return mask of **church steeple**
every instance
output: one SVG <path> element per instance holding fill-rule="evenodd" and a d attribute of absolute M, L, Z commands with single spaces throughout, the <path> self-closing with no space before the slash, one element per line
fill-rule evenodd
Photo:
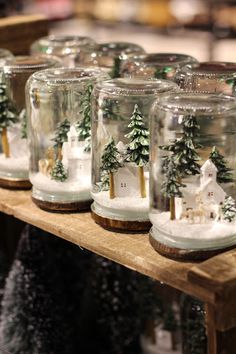
<path fill-rule="evenodd" d="M 67 133 L 68 141 L 68 146 L 71 148 L 78 147 L 78 134 L 76 129 L 74 125 L 71 125 L 69 132 Z"/>
<path fill-rule="evenodd" d="M 217 171 L 218 171 L 216 167 L 213 162 L 209 159 L 202 165 L 201 170 L 201 174 L 202 172 L 201 179 L 201 183 L 203 184 L 207 182 L 210 179 L 215 182 L 216 182 L 217 175 Z"/>

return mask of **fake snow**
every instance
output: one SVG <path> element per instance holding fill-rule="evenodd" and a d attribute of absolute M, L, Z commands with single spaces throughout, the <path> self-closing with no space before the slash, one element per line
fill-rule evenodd
<path fill-rule="evenodd" d="M 13 178 L 15 174 L 20 176 L 22 174 L 26 175 L 26 177 L 28 176 L 29 164 L 29 158 L 27 155 L 19 157 L 12 157 L 6 158 L 4 154 L 0 154 L 0 173 L 1 175 L 5 174 L 5 175 L 9 174 L 9 177 L 11 174 Z"/>
<path fill-rule="evenodd" d="M 90 193 L 90 175 L 80 175 L 80 178 L 75 182 L 66 181 L 62 182 L 54 180 L 39 172 L 30 176 L 31 184 L 32 182 L 34 189 L 36 188 L 40 192 L 42 192 L 42 200 L 43 199 L 48 201 L 47 194 L 51 196 L 50 199 L 51 200 L 53 195 L 60 197 L 62 201 L 67 201 L 62 198 L 73 200 L 91 200 Z M 44 193 L 46 198 L 43 198 Z M 58 199 L 55 196 L 54 200 Z"/>
<path fill-rule="evenodd" d="M 213 248 L 224 247 L 236 243 L 236 221 L 231 223 L 224 221 L 220 221 L 208 220 L 204 223 L 192 223 L 187 220 L 170 220 L 170 212 L 163 212 L 161 213 L 150 213 L 150 220 L 154 226 L 152 230 L 152 236 L 161 242 L 171 246 L 179 248 L 183 247 L 192 248 Z"/>
<path fill-rule="evenodd" d="M 149 198 L 143 198 L 135 196 L 136 197 L 115 197 L 114 199 L 110 199 L 109 196 L 109 192 L 107 191 L 101 191 L 103 192 L 96 193 L 92 193 L 93 199 L 99 204 L 108 208 L 116 209 L 118 210 L 131 211 L 129 210 L 136 211 L 148 211 L 149 205 Z"/>
<path fill-rule="evenodd" d="M 138 196 L 130 197 L 132 196 L 122 197 L 115 197 L 114 199 L 110 199 L 108 190 L 96 193 L 91 193 L 92 197 L 95 202 L 92 207 L 95 212 L 99 215 L 110 218 L 118 220 L 130 220 L 128 221 L 136 220 L 141 221 L 145 220 L 145 221 L 149 219 L 148 215 L 149 205 L 149 197 L 143 198 Z"/>

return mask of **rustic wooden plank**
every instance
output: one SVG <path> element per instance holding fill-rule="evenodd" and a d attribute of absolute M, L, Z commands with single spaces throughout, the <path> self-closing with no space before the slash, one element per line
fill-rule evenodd
<path fill-rule="evenodd" d="M 215 316 L 215 325 L 218 330 L 225 331 L 235 326 L 236 326 L 236 308 L 235 304 L 236 288 L 236 249 L 235 249 L 219 255 L 193 267 L 188 273 L 188 280 L 194 284 L 209 290 L 210 291 L 214 291 L 216 295 L 215 302 L 217 309 Z"/>
<path fill-rule="evenodd" d="M 30 45 L 37 39 L 48 34 L 48 20 L 42 15 L 19 15 L 0 19 L 0 34 L 1 32 L 0 41 L 0 47 L 8 49 L 15 54 L 28 54 Z"/>
<path fill-rule="evenodd" d="M 64 214 L 48 213 L 38 208 L 31 200 L 30 191 L 13 191 L 0 189 L 0 211 L 12 215 L 21 220 L 36 226 L 46 231 L 56 235 L 66 240 L 112 260 L 125 266 L 185 292 L 210 303 L 214 303 L 215 299 L 214 291 L 209 291 L 197 285 L 194 285 L 188 281 L 187 276 L 188 272 L 194 265 L 194 263 L 183 263 L 168 259 L 156 253 L 149 243 L 148 238 L 148 234 L 129 234 L 110 232 L 102 228 L 91 219 L 90 213 Z"/>

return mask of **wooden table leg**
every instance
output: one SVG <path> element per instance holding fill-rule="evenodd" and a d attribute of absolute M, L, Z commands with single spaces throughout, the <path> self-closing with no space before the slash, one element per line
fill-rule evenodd
<path fill-rule="evenodd" d="M 236 352 L 236 327 L 230 329 L 224 332 L 221 332 L 216 329 L 215 325 L 216 321 L 215 320 L 215 312 L 218 309 L 213 307 L 215 306 L 208 304 L 206 304 L 206 323 L 208 342 L 208 354 L 235 354 Z"/>

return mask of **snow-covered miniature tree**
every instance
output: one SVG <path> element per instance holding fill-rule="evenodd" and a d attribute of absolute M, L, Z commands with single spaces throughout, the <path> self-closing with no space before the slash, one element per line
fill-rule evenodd
<path fill-rule="evenodd" d="M 70 128 L 70 121 L 69 123 L 68 119 L 66 119 L 59 123 L 58 124 L 55 132 L 55 136 L 53 140 L 55 143 L 54 147 L 57 149 L 57 159 L 62 160 L 62 146 L 64 142 L 67 142 L 67 133 L 69 132 Z"/>
<path fill-rule="evenodd" d="M 186 175 L 193 175 L 200 174 L 200 166 L 197 161 L 201 159 L 199 155 L 196 150 L 202 147 L 197 141 L 198 133 L 200 127 L 197 122 L 196 117 L 192 115 L 188 115 L 182 119 L 183 133 L 182 138 L 178 138 L 171 142 L 171 144 L 167 145 L 160 146 L 161 150 L 169 151 L 173 153 L 173 157 L 180 173 L 180 177 L 184 177 Z M 168 156 L 163 156 L 163 163 L 165 166 L 165 159 L 168 159 Z"/>
<path fill-rule="evenodd" d="M 63 182 L 68 178 L 67 173 L 65 169 L 61 160 L 59 159 L 57 159 L 53 168 L 51 172 L 51 178 L 54 180 L 58 181 Z"/>
<path fill-rule="evenodd" d="M 114 58 L 114 62 L 113 67 L 110 73 L 111 74 L 109 74 L 112 79 L 117 78 L 121 77 L 120 76 L 121 60 L 119 56 Z"/>
<path fill-rule="evenodd" d="M 113 138 L 112 137 L 108 144 L 106 144 L 104 150 L 103 154 L 101 158 L 102 161 L 101 170 L 104 177 L 102 178 L 105 178 L 105 174 L 109 175 L 109 193 L 110 199 L 114 199 L 115 197 L 114 176 L 114 172 L 116 172 L 121 165 L 118 159 L 118 154 L 119 154 L 117 149 Z M 107 179 L 106 182 L 107 184 Z"/>
<path fill-rule="evenodd" d="M 116 121 L 123 120 L 123 118 L 120 114 L 119 108 L 119 103 L 117 100 L 105 99 L 104 99 L 101 104 L 100 108 L 102 111 L 103 119 L 109 119 L 113 121 Z"/>
<path fill-rule="evenodd" d="M 231 196 L 227 196 L 229 197 L 226 197 L 223 207 L 222 206 L 223 219 L 229 222 L 230 222 L 234 221 L 236 217 L 236 212 L 235 201 Z"/>
<path fill-rule="evenodd" d="M 185 187 L 185 185 L 180 182 L 180 176 L 177 164 L 176 164 L 173 156 L 170 156 L 168 161 L 168 165 L 166 165 L 165 176 L 165 178 L 162 184 L 161 189 L 162 194 L 170 199 L 170 218 L 171 220 L 175 220 L 176 216 L 175 209 L 175 197 L 182 197 L 182 193 L 180 189 L 181 187 Z"/>
<path fill-rule="evenodd" d="M 23 139 L 27 139 L 27 118 L 26 109 L 23 109 L 21 112 L 19 117 L 21 122 L 21 138 Z"/>
<path fill-rule="evenodd" d="M 168 73 L 172 71 L 172 68 L 168 67 L 163 67 L 165 68 L 157 68 L 154 73 L 154 77 L 158 79 L 167 79 Z"/>
<path fill-rule="evenodd" d="M 140 193 L 142 198 L 146 198 L 146 189 L 144 173 L 144 166 L 148 164 L 149 160 L 149 132 L 144 123 L 142 113 L 141 113 L 137 104 L 135 104 L 133 113 L 131 117 L 131 121 L 128 127 L 131 128 L 131 132 L 126 135 L 127 138 L 131 140 L 127 147 L 127 154 L 126 161 L 135 163 L 139 167 L 140 185 Z"/>
<path fill-rule="evenodd" d="M 81 110 L 80 112 L 82 116 L 82 120 L 78 123 L 76 124 L 76 128 L 78 132 L 79 136 L 78 135 L 79 141 L 86 141 L 86 145 L 84 149 L 85 152 L 89 152 L 91 149 L 91 93 L 93 88 L 92 84 L 89 84 L 86 89 L 82 98 L 81 103 Z"/>
<path fill-rule="evenodd" d="M 227 167 L 227 162 L 222 154 L 220 154 L 219 150 L 214 146 L 212 149 L 212 150 L 209 157 L 212 162 L 213 162 L 217 169 L 217 182 L 220 183 L 227 183 L 232 182 L 234 181 L 233 176 L 231 172 L 232 171 L 231 169 Z"/>
<path fill-rule="evenodd" d="M 6 158 L 10 158 L 10 148 L 7 135 L 7 128 L 18 121 L 18 118 L 14 110 L 6 93 L 6 86 L 3 82 L 0 85 L 0 128 L 2 144 L 2 148 Z"/>

